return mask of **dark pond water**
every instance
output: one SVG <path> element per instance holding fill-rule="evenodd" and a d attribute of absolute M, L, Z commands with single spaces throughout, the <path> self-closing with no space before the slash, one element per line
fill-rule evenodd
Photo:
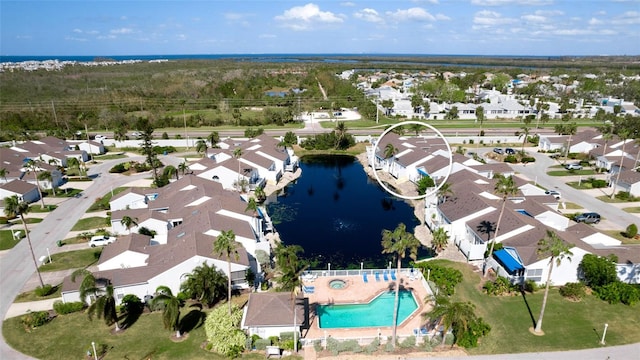
<path fill-rule="evenodd" d="M 353 156 L 323 156 L 306 156 L 301 160 L 302 175 L 296 182 L 288 185 L 278 197 L 270 199 L 267 208 L 276 228 L 284 244 L 298 244 L 304 249 L 303 257 L 310 260 L 312 269 L 327 268 L 327 263 L 331 263 L 331 269 L 359 268 L 362 261 L 366 267 L 386 267 L 391 257 L 382 253 L 381 236 L 383 229 L 393 230 L 400 223 L 405 223 L 410 231 L 418 224 L 411 206 L 403 201 L 385 192 L 374 179 L 369 179 L 364 170 Z M 427 249 L 422 249 L 418 257 L 427 257 Z"/>

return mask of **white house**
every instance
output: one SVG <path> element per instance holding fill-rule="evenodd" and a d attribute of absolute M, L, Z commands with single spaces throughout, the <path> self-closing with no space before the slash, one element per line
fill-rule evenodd
<path fill-rule="evenodd" d="M 19 180 L 12 180 L 11 182 L 5 183 L 0 184 L 0 199 L 4 199 L 8 197 L 14 196 L 14 195 L 18 197 L 19 201 L 23 201 L 29 204 L 38 201 L 40 198 L 39 193 L 36 186 L 32 184 L 25 181 Z"/>
<path fill-rule="evenodd" d="M 268 338 L 272 336 L 279 336 L 284 332 L 291 332 L 296 331 L 299 335 L 301 330 L 309 326 L 309 313 L 304 311 L 308 306 L 308 298 L 297 298 L 295 306 L 295 315 L 290 292 L 266 292 L 264 293 L 251 293 L 246 306 L 244 307 L 242 320 L 240 325 L 241 329 L 246 331 L 249 336 L 257 335 L 263 338 Z"/>

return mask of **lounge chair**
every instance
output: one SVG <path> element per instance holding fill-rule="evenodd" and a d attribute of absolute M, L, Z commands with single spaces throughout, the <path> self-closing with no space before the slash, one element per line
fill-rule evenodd
<path fill-rule="evenodd" d="M 390 274 L 391 275 L 391 279 L 394 281 L 396 281 L 397 280 L 395 272 L 395 270 L 392 270 Z"/>
<path fill-rule="evenodd" d="M 386 269 L 383 273 L 384 282 L 385 281 L 389 281 L 389 279 Z"/>
<path fill-rule="evenodd" d="M 365 273 L 367 272 L 363 273 L 363 279 L 364 283 L 368 283 L 367 273 Z"/>
<path fill-rule="evenodd" d="M 303 284 L 303 291 L 306 293 L 311 294 L 309 293 L 314 293 L 315 289 L 315 287 L 313 286 L 304 286 Z"/>
<path fill-rule="evenodd" d="M 375 272 L 375 278 L 378 283 L 380 280 L 380 276 L 379 272 Z"/>

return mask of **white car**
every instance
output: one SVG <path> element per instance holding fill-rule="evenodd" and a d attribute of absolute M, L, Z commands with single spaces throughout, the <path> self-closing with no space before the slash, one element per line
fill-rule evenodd
<path fill-rule="evenodd" d="M 108 138 L 104 135 L 96 135 L 95 138 L 96 141 L 100 141 L 105 140 Z"/>
<path fill-rule="evenodd" d="M 105 246 L 112 243 L 116 241 L 116 239 L 117 238 L 106 235 L 100 235 L 96 236 L 93 236 L 89 242 L 89 246 L 92 247 L 101 246 Z"/>

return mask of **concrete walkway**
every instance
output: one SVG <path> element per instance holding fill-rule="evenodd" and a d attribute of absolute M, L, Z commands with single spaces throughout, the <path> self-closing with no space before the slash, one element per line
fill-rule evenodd
<path fill-rule="evenodd" d="M 38 311 L 47 311 L 53 309 L 53 303 L 56 301 L 62 301 L 62 297 L 57 297 L 59 298 L 54 298 L 45 300 L 28 302 L 14 302 L 9 308 L 5 315 L 5 319 L 23 315 L 29 312 Z"/>

